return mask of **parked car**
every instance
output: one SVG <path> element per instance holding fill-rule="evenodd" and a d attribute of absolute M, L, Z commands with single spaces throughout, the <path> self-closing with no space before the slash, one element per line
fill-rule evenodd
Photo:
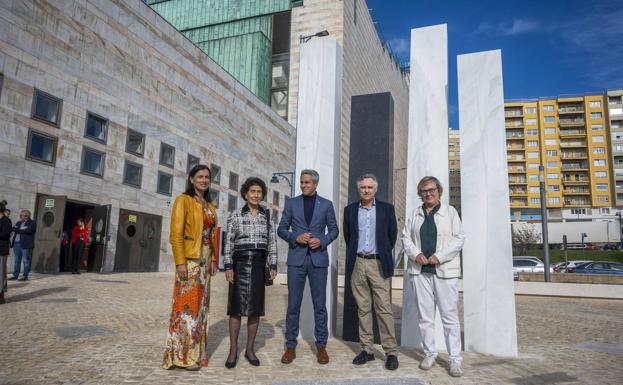
<path fill-rule="evenodd" d="M 592 243 L 586 243 L 585 246 L 585 250 L 594 251 L 599 250 L 599 246 L 596 245 Z"/>
<path fill-rule="evenodd" d="M 585 263 L 580 265 L 575 268 L 575 272 L 579 274 L 619 274 L 623 275 L 623 263 L 609 262 L 603 262 L 600 261 L 596 262 L 591 262 Z"/>
<path fill-rule="evenodd" d="M 543 262 L 539 259 L 535 257 L 523 256 L 518 257 L 513 257 L 513 271 L 514 279 L 518 280 L 518 272 L 523 272 L 544 273 L 544 266 Z"/>
<path fill-rule="evenodd" d="M 567 262 L 560 262 L 551 266 L 552 273 L 553 272 L 564 272 L 565 268 L 566 268 Z"/>
<path fill-rule="evenodd" d="M 619 248 L 619 244 L 615 243 L 608 243 L 603 246 L 603 250 L 618 250 Z"/>
<path fill-rule="evenodd" d="M 565 268 L 564 272 L 569 273 L 575 273 L 576 267 L 582 264 L 587 263 L 592 261 L 584 260 L 574 260 L 572 261 L 568 261 L 568 263 L 566 267 Z"/>

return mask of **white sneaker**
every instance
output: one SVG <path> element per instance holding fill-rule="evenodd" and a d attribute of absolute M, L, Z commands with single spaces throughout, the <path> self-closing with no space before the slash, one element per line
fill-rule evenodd
<path fill-rule="evenodd" d="M 453 377 L 460 377 L 464 374 L 463 373 L 462 365 L 460 361 L 451 361 L 450 363 L 450 367 L 449 374 Z"/>
<path fill-rule="evenodd" d="M 432 368 L 434 366 L 436 357 L 434 356 L 426 356 L 421 362 L 419 366 L 420 369 L 424 370 L 428 370 Z"/>

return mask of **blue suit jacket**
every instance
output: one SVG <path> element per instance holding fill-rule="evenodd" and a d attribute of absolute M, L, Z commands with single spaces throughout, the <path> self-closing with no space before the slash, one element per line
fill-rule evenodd
<path fill-rule="evenodd" d="M 394 268 L 394 261 L 392 251 L 395 245 L 397 238 L 397 226 L 394 206 L 388 203 L 376 200 L 376 247 L 382 267 L 384 277 L 387 278 L 393 276 Z M 344 238 L 346 243 L 346 274 L 350 276 L 355 263 L 359 237 L 358 219 L 359 201 L 350 204 L 344 208 L 343 223 Z"/>
<path fill-rule="evenodd" d="M 296 238 L 301 234 L 309 232 L 316 238 L 320 239 L 321 243 L 320 247 L 316 249 L 309 249 L 311 257 L 312 264 L 317 267 L 329 267 L 329 257 L 327 251 L 327 246 L 338 237 L 339 231 L 332 202 L 317 195 L 312 220 L 308 227 L 304 214 L 304 206 L 302 194 L 286 201 L 282 217 L 278 229 L 278 235 L 289 244 L 287 264 L 294 266 L 302 266 L 308 251 L 307 245 L 301 245 L 296 242 Z"/>

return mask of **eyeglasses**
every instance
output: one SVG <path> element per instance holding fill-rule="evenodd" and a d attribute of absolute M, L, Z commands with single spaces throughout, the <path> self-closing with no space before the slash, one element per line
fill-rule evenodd
<path fill-rule="evenodd" d="M 424 196 L 425 195 L 431 194 L 431 195 L 435 193 L 438 189 L 436 188 L 437 187 L 433 188 L 425 190 L 421 190 L 419 191 L 420 195 Z"/>

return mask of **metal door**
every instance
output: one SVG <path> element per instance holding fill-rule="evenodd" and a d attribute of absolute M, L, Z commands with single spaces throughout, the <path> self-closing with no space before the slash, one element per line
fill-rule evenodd
<path fill-rule="evenodd" d="M 160 250 L 161 228 L 162 217 L 154 215 L 120 209 L 114 272 L 137 272 L 158 271 Z"/>
<path fill-rule="evenodd" d="M 141 247 L 141 258 L 137 271 L 152 272 L 158 271 L 160 251 L 161 227 L 162 217 L 154 215 L 143 214 L 140 216 L 141 224 L 141 239 L 139 243 Z"/>
<path fill-rule="evenodd" d="M 42 195 L 38 197 L 36 216 L 37 229 L 35 235 L 35 247 L 33 251 L 31 264 L 33 271 L 40 273 L 57 273 L 59 270 L 59 261 L 66 202 L 66 196 L 54 196 Z"/>
<path fill-rule="evenodd" d="M 92 223 L 90 245 L 90 249 L 92 249 L 93 263 L 88 266 L 89 271 L 100 272 L 106 255 L 107 245 L 109 238 L 108 232 L 109 228 L 111 205 L 102 205 L 94 208 L 92 216 Z"/>

